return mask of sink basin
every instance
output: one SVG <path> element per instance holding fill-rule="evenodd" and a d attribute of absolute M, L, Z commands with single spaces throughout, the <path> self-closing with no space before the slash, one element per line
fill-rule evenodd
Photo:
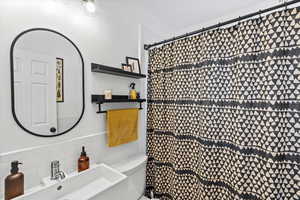
<path fill-rule="evenodd" d="M 94 165 L 90 169 L 80 173 L 75 172 L 71 174 L 69 174 L 67 178 L 62 181 L 57 181 L 48 185 L 41 186 L 31 191 L 26 193 L 22 196 L 14 199 L 17 200 L 81 200 L 104 200 L 111 199 L 109 200 L 119 199 L 120 191 L 117 187 L 126 180 L 126 176 L 114 169 L 104 164 Z M 120 186 L 121 190 L 124 188 Z M 117 193 L 114 191 L 118 191 Z"/>

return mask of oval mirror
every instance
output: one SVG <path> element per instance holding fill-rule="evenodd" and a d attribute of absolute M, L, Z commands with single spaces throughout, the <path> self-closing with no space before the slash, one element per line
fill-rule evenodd
<path fill-rule="evenodd" d="M 11 46 L 10 56 L 11 62 L 11 71 L 12 109 L 13 115 L 18 125 L 27 132 L 36 136 L 49 137 L 58 136 L 68 132 L 76 126 L 83 116 L 85 104 L 84 99 L 84 64 L 81 52 L 71 40 L 62 34 L 50 29 L 37 28 L 25 31 L 18 35 L 13 42 Z"/>

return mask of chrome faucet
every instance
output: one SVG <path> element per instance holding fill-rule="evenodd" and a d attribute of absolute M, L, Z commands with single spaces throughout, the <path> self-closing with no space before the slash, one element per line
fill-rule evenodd
<path fill-rule="evenodd" d="M 66 178 L 64 177 L 66 177 L 64 172 L 60 170 L 60 165 L 59 161 L 52 161 L 51 164 L 51 180 L 62 180 Z"/>

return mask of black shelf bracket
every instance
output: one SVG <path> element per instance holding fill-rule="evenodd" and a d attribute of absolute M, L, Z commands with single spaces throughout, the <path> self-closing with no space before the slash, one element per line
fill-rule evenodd
<path fill-rule="evenodd" d="M 99 112 L 98 110 L 97 113 L 98 114 L 108 113 L 106 112 L 108 111 L 102 111 L 101 107 L 101 103 L 98 103 Z"/>
<path fill-rule="evenodd" d="M 142 103 L 143 102 L 139 102 L 140 105 L 139 110 L 143 110 Z"/>

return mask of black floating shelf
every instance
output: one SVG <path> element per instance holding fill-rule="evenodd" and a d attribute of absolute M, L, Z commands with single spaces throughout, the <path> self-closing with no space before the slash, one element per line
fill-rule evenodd
<path fill-rule="evenodd" d="M 142 110 L 142 103 L 147 101 L 145 100 L 147 99 L 138 99 L 132 100 L 134 99 L 128 99 L 128 96 L 126 95 L 114 95 L 113 94 L 112 99 L 106 100 L 104 95 L 92 95 L 92 100 L 91 98 L 92 103 L 94 103 L 98 104 L 99 108 L 99 111 L 96 113 L 105 113 L 108 111 L 102 111 L 101 108 L 101 104 L 108 103 L 118 103 L 135 102 L 140 103 L 140 105 L 139 109 Z"/>
<path fill-rule="evenodd" d="M 91 66 L 91 70 L 92 72 L 103 73 L 118 76 L 133 78 L 138 79 L 146 78 L 147 76 L 144 74 L 142 74 L 130 72 L 125 71 L 121 69 L 116 68 L 103 65 L 92 63 Z"/>

